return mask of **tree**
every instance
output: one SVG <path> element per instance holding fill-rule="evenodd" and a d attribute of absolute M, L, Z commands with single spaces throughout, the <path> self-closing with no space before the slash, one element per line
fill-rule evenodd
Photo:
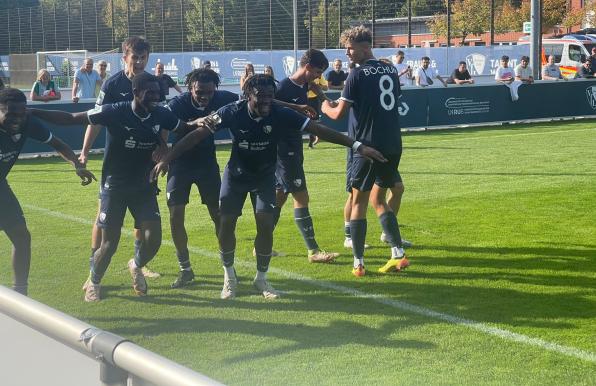
<path fill-rule="evenodd" d="M 489 23 L 490 17 L 490 2 L 485 0 L 454 0 L 451 6 L 451 37 L 461 39 L 462 45 L 468 35 L 480 35 L 487 31 L 490 27 Z M 440 37 L 447 37 L 447 14 L 440 14 L 434 16 L 428 23 L 429 28 L 434 35 Z"/>

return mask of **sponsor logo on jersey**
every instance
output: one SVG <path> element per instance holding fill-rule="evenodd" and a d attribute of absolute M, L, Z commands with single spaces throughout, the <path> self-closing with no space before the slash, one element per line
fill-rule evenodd
<path fill-rule="evenodd" d="M 248 141 L 245 140 L 238 143 L 239 148 L 243 149 L 248 150 L 249 146 L 249 145 Z"/>
<path fill-rule="evenodd" d="M 129 139 L 125 141 L 124 146 L 127 148 L 132 149 L 136 147 L 136 143 L 138 143 L 132 138 L 134 137 L 130 137 Z"/>

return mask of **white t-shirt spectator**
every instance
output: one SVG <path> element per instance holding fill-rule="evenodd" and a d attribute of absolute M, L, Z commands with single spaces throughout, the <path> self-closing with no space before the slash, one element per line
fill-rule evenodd
<path fill-rule="evenodd" d="M 515 77 L 513 69 L 509 67 L 505 68 L 506 67 L 501 67 L 498 67 L 495 73 L 495 80 L 500 80 L 505 78 L 509 78 L 513 79 Z"/>
<path fill-rule="evenodd" d="M 425 69 L 422 67 L 418 67 L 416 71 L 416 75 L 419 79 L 419 84 L 422 86 L 426 86 L 430 85 L 434 83 L 434 80 L 438 74 L 437 70 L 431 67 Z M 428 82 L 428 80 L 429 79 L 432 81 Z"/>
<path fill-rule="evenodd" d="M 516 66 L 515 71 L 515 76 L 519 77 L 522 79 L 527 79 L 533 76 L 532 73 L 532 69 L 529 65 L 525 68 L 523 68 L 521 64 L 520 64 Z"/>

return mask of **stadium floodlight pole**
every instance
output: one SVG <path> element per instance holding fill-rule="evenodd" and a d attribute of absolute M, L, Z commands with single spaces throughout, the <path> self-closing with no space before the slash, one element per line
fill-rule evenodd
<path fill-rule="evenodd" d="M 294 47 L 294 68 L 291 70 L 294 71 L 296 67 L 296 63 L 298 62 L 298 31 L 297 10 L 297 0 L 293 0 L 293 37 L 294 43 L 293 41 Z"/>
<path fill-rule="evenodd" d="M 541 27 L 540 0 L 531 0 L 531 25 L 530 54 L 532 71 L 532 75 L 535 79 L 539 79 L 540 69 L 541 66 L 540 59 Z"/>

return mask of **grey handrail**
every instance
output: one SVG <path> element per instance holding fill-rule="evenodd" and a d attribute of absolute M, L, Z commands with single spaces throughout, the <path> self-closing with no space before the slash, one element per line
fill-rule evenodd
<path fill-rule="evenodd" d="M 169 386 L 222 385 L 222 384 L 190 369 L 143 348 L 117 335 L 104 331 L 25 296 L 0 285 L 0 312 L 65 345 L 99 362 L 101 366 L 100 379 L 104 385 L 126 385 L 129 378 L 136 380 L 135 385 L 144 384 L 144 385 Z"/>

